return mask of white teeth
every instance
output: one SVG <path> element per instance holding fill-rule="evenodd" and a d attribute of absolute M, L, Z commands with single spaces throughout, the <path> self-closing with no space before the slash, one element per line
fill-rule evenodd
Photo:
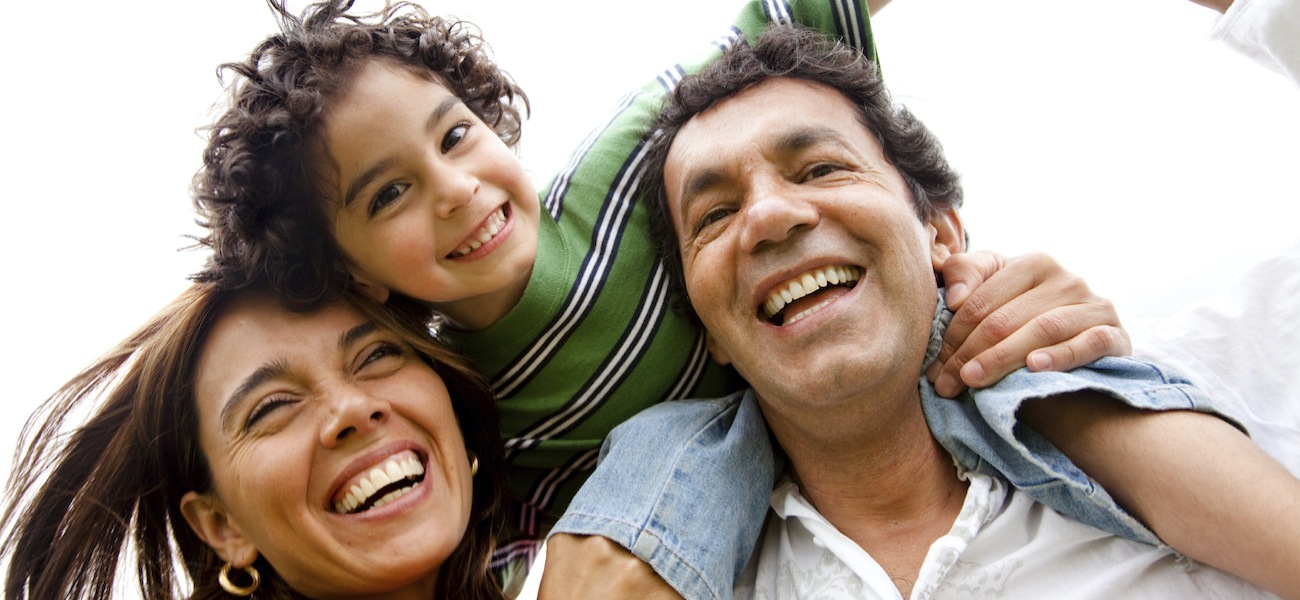
<path fill-rule="evenodd" d="M 405 452 L 389 458 L 387 462 L 372 469 L 353 484 L 340 500 L 334 503 L 334 510 L 340 513 L 349 514 L 355 512 L 380 490 L 398 481 L 405 480 L 414 480 L 424 474 L 424 468 L 418 456 L 411 452 Z M 405 493 L 411 487 L 404 487 L 386 494 L 370 507 L 374 508 L 390 502 Z"/>
<path fill-rule="evenodd" d="M 787 316 L 783 321 L 783 325 L 790 325 L 810 315 L 826 305 L 833 301 L 833 299 L 828 299 L 804 310 L 794 315 Z"/>
<path fill-rule="evenodd" d="M 461 247 L 457 249 L 452 253 L 452 257 L 458 257 L 466 255 L 476 250 L 496 236 L 504 225 L 506 221 L 503 206 L 497 209 L 487 220 L 483 227 Z"/>
<path fill-rule="evenodd" d="M 802 287 L 810 293 L 823 287 L 825 279 L 823 274 L 820 279 L 823 282 L 820 286 L 817 280 L 812 275 L 806 274 L 802 277 L 801 284 L 802 282 Z"/>
<path fill-rule="evenodd" d="M 861 275 L 861 268 L 849 266 L 829 266 L 819 268 L 791 279 L 773 291 L 763 305 L 764 317 L 769 319 L 777 314 L 793 301 L 804 297 L 830 285 L 836 285 L 858 280 Z M 792 317 L 786 317 L 784 324 L 791 324 L 827 304 L 823 302 Z"/>
<path fill-rule="evenodd" d="M 390 492 L 375 502 L 372 506 L 372 508 L 379 508 L 396 499 L 406 494 L 411 488 L 402 488 L 391 492 Z"/>

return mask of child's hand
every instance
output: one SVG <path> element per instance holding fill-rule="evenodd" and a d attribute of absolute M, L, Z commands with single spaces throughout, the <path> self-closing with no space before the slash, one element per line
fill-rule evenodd
<path fill-rule="evenodd" d="M 601 536 L 580 536 L 556 533 L 547 540 L 546 563 L 538 597 L 543 600 L 600 598 L 655 599 L 681 599 L 676 591 L 657 575 L 649 565 L 615 542 Z"/>
<path fill-rule="evenodd" d="M 1081 366 L 1102 357 L 1128 355 L 1132 345 L 1111 302 L 1092 293 L 1082 279 L 1064 270 L 1055 260 L 1044 254 L 1032 254 L 1009 260 L 989 252 L 953 254 L 941 267 L 946 287 L 946 301 L 955 314 L 943 340 L 940 356 L 926 372 L 939 394 L 950 398 L 970 387 L 989 386 L 1023 365 L 1034 371 L 1062 371 Z"/>

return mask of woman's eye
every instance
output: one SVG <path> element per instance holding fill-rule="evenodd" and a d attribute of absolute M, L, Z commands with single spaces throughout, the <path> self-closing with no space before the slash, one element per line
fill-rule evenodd
<path fill-rule="evenodd" d="M 297 402 L 296 398 L 289 396 L 271 396 L 257 404 L 247 418 L 245 424 L 245 429 L 249 429 L 279 409 Z"/>
<path fill-rule="evenodd" d="M 383 342 L 376 345 L 365 355 L 360 366 L 364 367 L 373 363 L 389 358 L 400 357 L 404 355 L 403 349 L 399 345 L 387 342 Z"/>
<path fill-rule="evenodd" d="M 372 216 L 393 203 L 410 187 L 409 184 L 401 183 L 395 183 L 386 186 L 375 195 L 371 202 L 367 213 Z"/>
<path fill-rule="evenodd" d="M 470 125 L 466 121 L 455 125 L 446 133 L 442 140 L 440 145 L 441 151 L 445 153 L 449 151 L 459 144 L 468 133 Z"/>

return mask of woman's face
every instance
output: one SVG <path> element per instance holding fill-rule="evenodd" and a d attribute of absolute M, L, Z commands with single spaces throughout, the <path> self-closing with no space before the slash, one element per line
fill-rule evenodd
<path fill-rule="evenodd" d="M 253 296 L 233 302 L 215 324 L 200 355 L 195 390 L 202 450 L 212 471 L 213 491 L 187 494 L 182 508 L 193 529 L 226 561 L 244 567 L 261 553 L 292 588 L 316 598 L 369 595 L 429 597 L 439 568 L 464 537 L 471 510 L 472 479 L 463 440 L 442 379 L 391 332 L 378 328 L 355 310 L 341 304 L 308 314 L 285 311 L 272 299 Z"/>

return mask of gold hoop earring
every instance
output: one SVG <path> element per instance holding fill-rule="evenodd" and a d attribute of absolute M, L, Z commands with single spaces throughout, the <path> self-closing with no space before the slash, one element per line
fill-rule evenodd
<path fill-rule="evenodd" d="M 472 451 L 468 451 L 469 459 L 470 457 L 471 477 L 476 476 L 479 467 L 479 463 L 477 455 Z"/>
<path fill-rule="evenodd" d="M 239 586 L 232 582 L 229 577 L 232 566 L 230 563 L 226 563 L 219 572 L 219 583 L 223 590 L 234 596 L 241 597 L 247 597 L 252 595 L 258 588 L 260 584 L 260 575 L 256 569 L 251 565 L 240 568 L 251 581 L 247 586 Z"/>

